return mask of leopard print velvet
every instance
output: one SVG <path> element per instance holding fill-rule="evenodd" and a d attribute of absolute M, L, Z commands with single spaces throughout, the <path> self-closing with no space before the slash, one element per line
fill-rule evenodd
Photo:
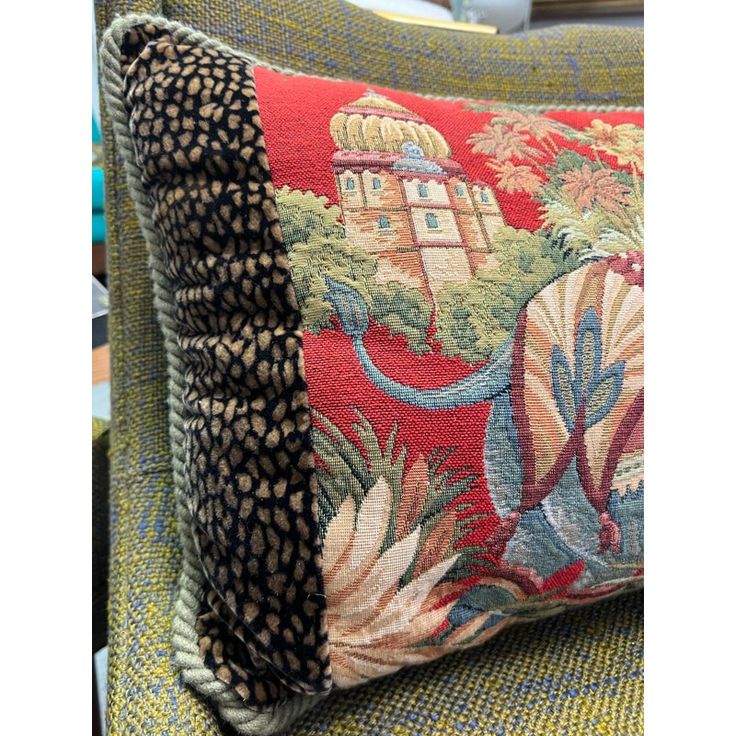
<path fill-rule="evenodd" d="M 187 499 L 192 518 L 192 531 L 208 582 L 197 625 L 202 656 L 217 678 L 234 688 L 248 707 L 266 710 L 293 692 L 320 693 L 331 688 L 317 517 L 316 485 L 309 434 L 310 420 L 304 374 L 300 317 L 278 219 L 250 67 L 246 61 L 214 50 L 177 45 L 150 26 L 132 30 L 125 47 L 126 94 L 136 158 L 151 200 L 167 273 L 173 288 L 178 339 L 186 364 L 185 420 L 188 480 Z"/>

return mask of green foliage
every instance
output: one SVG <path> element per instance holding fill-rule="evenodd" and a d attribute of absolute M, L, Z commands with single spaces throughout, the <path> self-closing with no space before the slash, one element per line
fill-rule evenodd
<path fill-rule="evenodd" d="M 324 415 L 312 408 L 313 419 L 312 442 L 318 461 L 316 473 L 319 488 L 320 520 L 323 534 L 345 499 L 351 495 L 358 510 L 369 490 L 383 477 L 391 489 L 391 517 L 383 544 L 384 551 L 396 542 L 396 515 L 401 503 L 406 473 L 409 469 L 406 464 L 407 448 L 397 444 L 398 424 L 394 425 L 383 446 L 367 418 L 356 409 L 356 422 L 351 426 L 357 437 L 357 442 L 350 439 Z M 437 524 L 450 513 L 449 508 L 452 504 L 457 511 L 466 512 L 463 520 L 453 513 L 454 525 L 450 541 L 453 548 L 482 515 L 469 513 L 470 503 L 458 502 L 459 497 L 468 491 L 476 477 L 465 468 L 448 469 L 444 466 L 455 450 L 436 448 L 426 460 L 426 494 L 417 497 L 419 511 L 412 526 L 421 528 L 417 551 L 422 550 L 427 539 Z M 484 550 L 473 546 L 464 546 L 461 553 L 463 559 L 449 577 L 461 577 L 468 574 L 467 567 L 474 555 Z M 405 573 L 402 584 L 408 583 L 412 577 L 416 558 Z"/>
<path fill-rule="evenodd" d="M 566 247 L 576 253 L 581 262 L 626 251 L 643 249 L 643 183 L 641 178 L 623 170 L 614 170 L 572 151 L 562 151 L 553 166 L 546 167 L 551 178 L 538 195 L 543 205 L 542 222 L 544 227 L 552 238 L 564 240 Z M 564 190 L 560 174 L 581 169 L 586 164 L 594 172 L 604 169 L 611 171 L 615 179 L 630 190 L 629 203 L 617 211 L 604 207 L 597 203 L 583 212 L 568 192 Z"/>
<path fill-rule="evenodd" d="M 301 310 L 304 327 L 312 332 L 317 333 L 323 328 L 329 326 L 329 319 L 334 313 L 334 308 L 326 299 L 327 288 L 325 274 L 354 288 L 370 303 L 369 285 L 374 279 L 377 266 L 376 260 L 362 251 L 350 246 L 345 238 L 336 238 L 329 240 L 314 233 L 304 242 L 298 241 L 292 244 L 289 253 L 292 270 L 292 278 Z"/>
<path fill-rule="evenodd" d="M 371 300 L 371 314 L 377 322 L 384 325 L 394 334 L 403 334 L 407 339 L 409 348 L 416 354 L 422 354 L 428 351 L 429 347 L 426 341 L 426 336 L 431 320 L 431 307 L 428 303 L 419 289 L 411 288 L 397 282 L 390 282 L 386 284 L 378 284 L 370 288 Z"/>
<path fill-rule="evenodd" d="M 506 226 L 499 230 L 494 241 L 494 250 L 500 266 L 490 273 L 480 273 L 466 284 L 448 284 L 439 295 L 436 318 L 437 338 L 442 342 L 444 354 L 459 355 L 467 362 L 476 363 L 488 358 L 513 332 L 519 311 L 530 299 L 550 282 L 580 265 L 576 257 L 565 250 L 564 241 L 552 239 L 541 232 L 535 233 Z"/>
<path fill-rule="evenodd" d="M 591 159 L 585 157 L 575 151 L 564 149 L 557 156 L 554 164 L 544 167 L 552 180 L 559 176 L 559 174 L 581 169 L 585 163 L 592 164 Z M 557 180 L 558 186 L 561 182 Z M 599 165 L 594 168 L 600 168 Z"/>
<path fill-rule="evenodd" d="M 374 319 L 389 328 L 392 333 L 404 335 L 407 339 L 411 350 L 419 354 L 428 350 L 425 339 L 431 316 L 431 309 L 420 291 L 394 282 L 380 284 L 376 282 L 377 258 L 347 241 L 343 227 L 339 221 L 340 207 L 328 206 L 326 197 L 319 197 L 310 192 L 302 192 L 285 186 L 276 192 L 277 205 L 285 243 L 292 267 L 292 277 L 305 328 L 315 333 L 328 326 L 335 309 L 325 297 L 327 292 L 326 275 L 357 290 L 365 301 Z"/>
<path fill-rule="evenodd" d="M 329 206 L 327 196 L 317 196 L 311 191 L 304 192 L 296 189 L 292 189 L 287 185 L 277 190 L 276 195 L 277 207 L 285 244 L 288 249 L 298 242 L 306 242 L 314 235 L 329 240 L 344 238 L 344 228 L 338 220 L 340 213 L 339 207 Z"/>
<path fill-rule="evenodd" d="M 312 442 L 315 453 L 319 461 L 316 472 L 320 493 L 320 518 L 324 533 L 329 523 L 347 497 L 352 496 L 358 510 L 367 493 L 381 476 L 389 483 L 396 506 L 401 492 L 407 448 L 402 447 L 397 453 L 395 443 L 399 427 L 395 425 L 382 448 L 373 428 L 365 417 L 356 410 L 357 420 L 353 427 L 360 441 L 360 447 L 351 441 L 335 424 L 316 410 L 312 409 L 313 419 Z"/>
<path fill-rule="evenodd" d="M 326 275 L 357 290 L 370 306 L 369 284 L 375 281 L 377 263 L 375 258 L 348 243 L 343 227 L 339 221 L 340 207 L 330 206 L 326 197 L 319 197 L 310 191 L 304 192 L 285 186 L 276 192 L 277 207 L 285 243 L 292 269 L 292 278 L 299 303 L 305 328 L 317 333 L 323 328 L 329 326 L 330 317 L 334 314 L 334 307 L 324 298 L 327 292 Z"/>

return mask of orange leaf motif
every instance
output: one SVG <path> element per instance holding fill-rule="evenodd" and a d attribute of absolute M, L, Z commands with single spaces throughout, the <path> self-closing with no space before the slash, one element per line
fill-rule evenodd
<path fill-rule="evenodd" d="M 456 523 L 455 512 L 446 508 L 441 518 L 427 537 L 416 563 L 414 574 L 415 576 L 423 573 L 453 553 L 453 546 L 452 541 Z"/>
<path fill-rule="evenodd" d="M 396 538 L 402 538 L 410 532 L 422 512 L 429 489 L 429 469 L 425 458 L 420 455 L 416 461 L 406 473 L 404 477 L 401 498 L 396 519 Z"/>

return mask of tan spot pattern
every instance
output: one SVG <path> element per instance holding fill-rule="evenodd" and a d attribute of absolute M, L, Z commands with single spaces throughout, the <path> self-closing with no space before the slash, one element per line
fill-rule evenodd
<path fill-rule="evenodd" d="M 244 60 L 200 47 L 177 46 L 152 27 L 139 27 L 128 34 L 126 94 L 136 158 L 152 201 L 168 277 L 174 286 L 178 337 L 186 362 L 187 389 L 185 394 L 188 501 L 201 562 L 210 585 L 197 623 L 202 657 L 218 679 L 232 686 L 250 707 L 267 709 L 293 691 L 316 693 L 331 688 L 317 519 L 317 496 L 309 434 L 310 420 L 303 366 L 300 317 L 281 234 L 250 69 Z"/>

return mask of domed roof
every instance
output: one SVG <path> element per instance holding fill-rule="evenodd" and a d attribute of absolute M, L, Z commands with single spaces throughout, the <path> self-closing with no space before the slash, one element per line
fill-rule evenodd
<path fill-rule="evenodd" d="M 363 110 L 375 110 L 376 112 L 389 111 L 397 113 L 402 117 L 409 118 L 413 118 L 417 120 L 422 120 L 420 118 L 402 106 L 381 94 L 369 89 L 358 99 L 342 107 L 340 111 Z"/>
<path fill-rule="evenodd" d="M 446 174 L 445 170 L 435 161 L 427 160 L 421 147 L 410 141 L 406 141 L 402 146 L 402 150 L 405 155 L 393 164 L 392 169 L 398 171 L 402 171 L 427 174 Z"/>
<path fill-rule="evenodd" d="M 451 154 L 450 148 L 442 135 L 435 129 L 427 124 L 422 118 L 384 96 L 369 90 L 357 100 L 341 108 L 333 117 L 330 124 L 330 132 L 336 145 L 343 150 L 401 153 L 403 144 L 409 142 L 420 147 L 425 156 L 432 158 L 448 158 Z"/>

